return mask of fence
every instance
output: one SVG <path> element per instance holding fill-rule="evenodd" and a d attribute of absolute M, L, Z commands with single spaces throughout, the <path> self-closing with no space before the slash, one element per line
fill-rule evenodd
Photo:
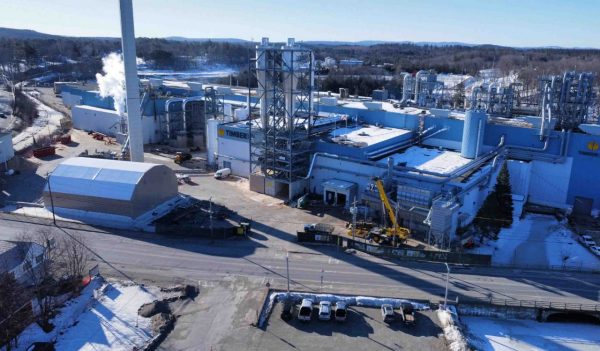
<path fill-rule="evenodd" d="M 331 244 L 354 249 L 378 256 L 394 258 L 403 260 L 445 262 L 463 264 L 486 265 L 491 265 L 491 255 L 470 254 L 440 251 L 432 251 L 402 248 L 398 248 L 386 246 L 373 245 L 333 234 L 309 232 L 297 232 L 297 238 L 299 242 L 307 242 Z"/>

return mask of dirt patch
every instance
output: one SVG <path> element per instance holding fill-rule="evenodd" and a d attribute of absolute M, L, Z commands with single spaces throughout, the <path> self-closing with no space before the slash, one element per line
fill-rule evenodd
<path fill-rule="evenodd" d="M 145 304 L 140 307 L 138 311 L 139 315 L 146 318 L 152 317 L 158 314 L 170 313 L 170 309 L 168 303 L 164 300 L 160 301 L 155 301 L 151 303 Z"/>

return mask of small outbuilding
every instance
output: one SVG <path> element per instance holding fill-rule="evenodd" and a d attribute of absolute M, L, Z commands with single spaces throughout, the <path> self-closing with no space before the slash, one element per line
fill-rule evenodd
<path fill-rule="evenodd" d="M 52 206 L 56 214 L 66 217 L 75 217 L 82 219 L 93 217 L 97 219 L 135 219 L 178 197 L 178 185 L 176 177 L 173 171 L 165 165 L 80 157 L 75 157 L 67 160 L 59 164 L 49 176 L 44 191 L 44 202 L 47 209 L 52 210 Z"/>

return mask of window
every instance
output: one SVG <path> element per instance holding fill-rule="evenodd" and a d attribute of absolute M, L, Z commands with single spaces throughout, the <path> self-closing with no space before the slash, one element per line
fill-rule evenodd
<path fill-rule="evenodd" d="M 43 254 L 38 255 L 35 259 L 35 261 L 36 265 L 40 264 L 43 260 Z"/>
<path fill-rule="evenodd" d="M 231 161 L 223 161 L 223 168 L 230 168 L 231 170 Z"/>

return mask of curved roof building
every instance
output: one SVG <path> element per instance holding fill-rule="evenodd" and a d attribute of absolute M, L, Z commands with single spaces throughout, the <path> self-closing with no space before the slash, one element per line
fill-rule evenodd
<path fill-rule="evenodd" d="M 80 157 L 75 157 L 67 160 L 59 164 L 49 177 L 44 192 L 44 201 L 47 208 L 51 207 L 52 202 L 57 213 L 90 212 L 100 214 L 108 214 L 126 217 L 134 219 L 152 210 L 161 204 L 177 196 L 178 188 L 176 176 L 171 169 L 164 165 Z M 50 191 L 53 196 L 50 200 Z"/>

